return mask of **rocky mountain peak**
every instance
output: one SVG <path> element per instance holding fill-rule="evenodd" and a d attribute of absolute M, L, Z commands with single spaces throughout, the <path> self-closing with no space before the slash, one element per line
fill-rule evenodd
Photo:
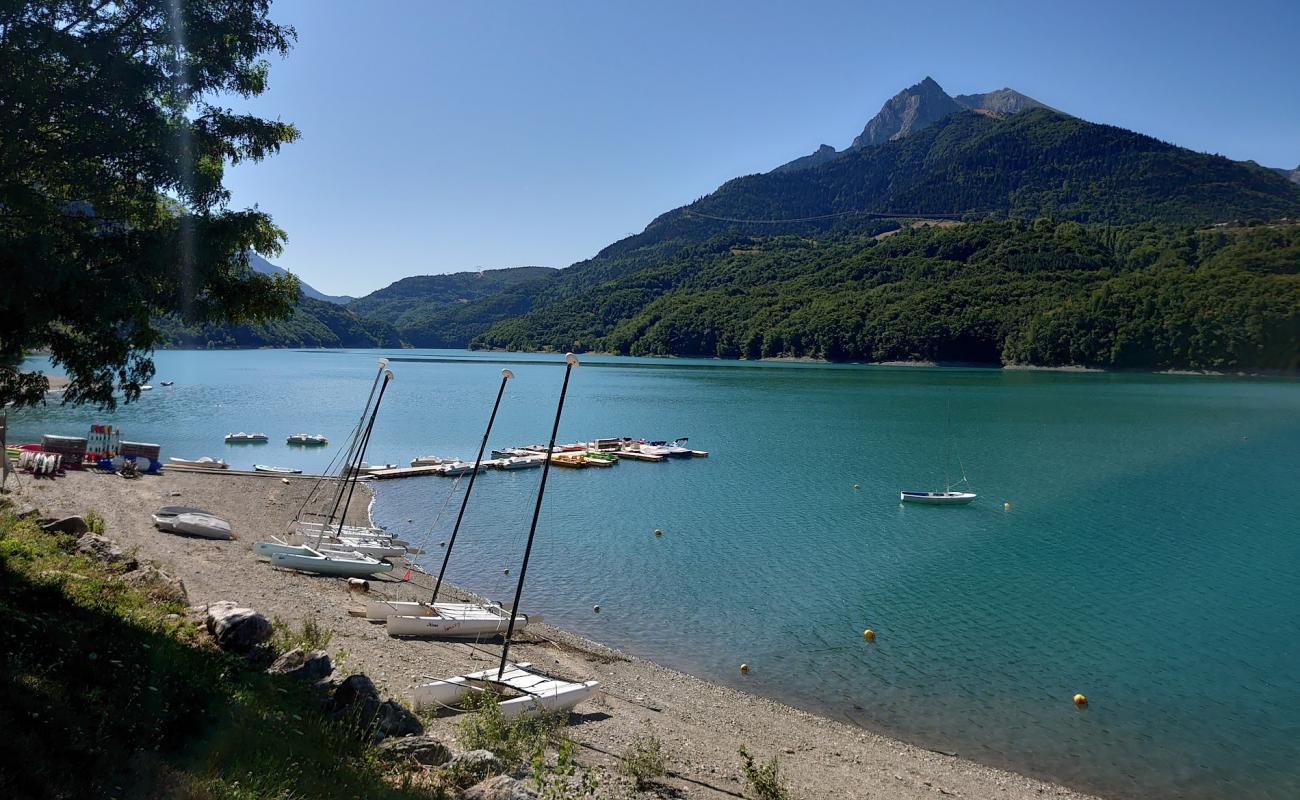
<path fill-rule="evenodd" d="M 927 76 L 924 80 L 901 91 L 884 104 L 880 111 L 867 124 L 862 133 L 853 142 L 850 149 L 859 149 L 902 137 L 935 121 L 963 109 L 932 78 Z"/>
<path fill-rule="evenodd" d="M 1012 114 L 1032 108 L 1047 107 L 1042 103 L 1015 90 L 1007 87 L 993 91 L 981 94 L 959 95 L 952 99 L 960 106 L 968 109 L 989 111 L 999 114 Z"/>

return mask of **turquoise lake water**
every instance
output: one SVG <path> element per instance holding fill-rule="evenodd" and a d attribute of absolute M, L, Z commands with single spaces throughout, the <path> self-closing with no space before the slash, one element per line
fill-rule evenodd
<path fill-rule="evenodd" d="M 622 435 L 659 439 L 689 436 L 710 458 L 552 473 L 522 606 L 563 627 L 668 665 L 935 748 L 1118 798 L 1300 797 L 1300 385 L 1295 380 L 589 358 L 573 375 L 560 440 Z M 83 433 L 92 421 L 113 421 L 132 439 L 161 442 L 166 456 L 223 456 L 240 468 L 255 462 L 320 469 L 333 454 L 282 445 L 289 432 L 324 433 L 342 445 L 375 374 L 374 351 L 159 352 L 155 390 L 111 415 L 56 406 L 11 413 L 12 439 Z M 504 365 L 515 371 L 490 444 L 504 446 L 545 441 L 561 379 L 560 357 L 401 350 L 367 460 L 400 463 L 427 452 L 473 458 Z M 540 470 L 481 475 L 448 576 L 495 599 L 511 597 Z M 377 483 L 376 521 L 428 546 L 434 560 L 454 518 L 454 504 L 430 530 L 453 481 L 432 477 Z M 942 488 L 948 409 L 954 442 L 979 500 L 963 508 L 899 506 L 898 490 Z M 268 446 L 224 446 L 222 436 L 236 430 L 267 432 Z M 1076 691 L 1091 699 L 1082 712 L 1070 703 Z"/>

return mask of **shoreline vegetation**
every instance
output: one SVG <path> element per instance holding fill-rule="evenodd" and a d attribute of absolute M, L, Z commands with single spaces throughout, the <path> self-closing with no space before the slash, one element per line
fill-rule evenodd
<path fill-rule="evenodd" d="M 669 361 L 683 358 L 702 359 L 736 364 L 757 363 L 920 368 L 942 368 L 1079 373 L 1196 376 L 1212 377 L 1291 378 L 1300 376 L 1300 369 L 1214 369 L 1119 367 L 1103 367 L 1074 364 L 1058 365 L 1044 365 L 1021 363 L 998 363 L 922 360 L 862 361 L 839 361 L 808 356 L 765 357 L 756 359 L 667 355 L 651 355 L 633 356 L 612 352 L 586 351 L 584 355 L 621 358 L 634 357 Z M 289 349 L 322 350 L 373 350 L 380 353 L 398 353 L 402 351 L 379 347 L 323 347 L 261 346 L 242 348 L 165 347 L 160 349 L 169 352 L 205 352 L 213 350 L 285 350 Z M 560 352 L 552 349 L 540 349 L 520 351 L 497 348 L 427 348 L 461 350 L 472 353 L 493 353 L 552 354 Z M 67 385 L 67 378 L 55 375 L 47 375 L 50 381 L 50 392 L 60 390 Z"/>
<path fill-rule="evenodd" d="M 970 797 L 1088 797 L 1071 789 L 933 751 L 674 671 L 543 624 L 534 624 L 517 643 L 517 657 L 571 678 L 601 680 L 603 695 L 579 707 L 562 730 L 551 731 L 569 741 L 543 760 L 559 774 L 598 780 L 601 788 L 592 794 L 550 794 L 542 787 L 542 797 L 602 797 L 668 796 L 683 798 L 774 797 L 755 793 L 757 784 L 770 778 L 771 758 L 779 764 L 780 781 L 793 798 L 931 798 L 937 793 Z M 114 475 L 74 472 L 54 480 L 25 480 L 20 491 L 4 495 L 15 506 L 30 504 L 46 516 L 85 515 L 141 564 L 149 560 L 182 583 L 192 609 L 227 599 L 282 621 L 282 630 L 313 631 L 342 673 L 365 672 L 383 695 L 401 700 L 415 680 L 483 668 L 498 652 L 492 643 L 389 639 L 384 629 L 348 613 L 366 596 L 426 600 L 432 580 L 418 571 L 409 583 L 387 577 L 371 581 L 371 595 L 351 595 L 345 581 L 276 570 L 254 559 L 250 545 L 259 538 L 284 529 L 301 504 L 310 482 L 176 472 L 126 482 Z M 259 718 L 238 718 L 247 703 L 273 696 L 260 679 L 229 672 L 206 691 L 235 693 L 204 702 L 233 703 L 234 728 L 226 717 L 187 719 L 185 760 L 168 751 L 182 743 L 163 740 L 144 771 L 200 798 L 257 796 L 262 773 L 282 769 L 272 758 L 248 764 L 230 738 L 250 724 L 254 740 L 267 735 L 266 718 L 284 710 L 254 706 Z M 385 771 L 370 752 L 348 744 L 338 769 L 354 772 L 335 789 L 369 778 L 387 781 L 370 796 L 433 797 L 445 770 Z M 230 520 L 239 539 L 226 542 L 172 537 L 152 529 L 147 512 L 155 506 L 180 503 L 201 506 Z M 426 735 L 463 744 L 481 734 L 487 716 L 468 724 L 449 717 L 423 719 Z M 277 725 L 307 733 L 303 742 L 282 744 L 276 751 L 282 757 L 303 746 L 339 750 L 321 741 L 315 720 L 291 720 L 292 713 Z M 44 667 L 25 657 L 35 649 L 21 643 L 8 654 L 19 681 L 39 680 Z M 231 769 L 205 744 L 219 739 L 248 774 L 234 779 L 253 794 L 230 791 Z M 146 659 L 141 679 L 176 680 L 162 675 L 167 665 Z M 349 518 L 364 521 L 371 496 L 368 490 L 354 500 Z M 28 754 L 30 773 L 54 764 L 55 756 L 39 751 Z M 76 563 L 40 590 L 76 585 Z M 6 572 L 19 566 L 16 554 L 37 545 L 4 548 Z M 133 716 L 158 711 L 127 706 L 118 724 L 131 725 Z M 158 633 L 145 610 L 136 609 L 137 625 Z M 8 606 L 25 601 L 11 592 L 0 597 Z M 25 724 L 39 728 L 57 722 L 37 717 Z M 89 653 L 68 652 L 61 659 L 86 659 Z M 739 756 L 742 747 L 758 764 Z M 662 759 L 663 775 L 651 775 Z"/>

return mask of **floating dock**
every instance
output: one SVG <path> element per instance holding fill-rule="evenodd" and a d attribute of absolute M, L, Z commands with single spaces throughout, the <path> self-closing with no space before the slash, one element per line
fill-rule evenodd
<path fill-rule="evenodd" d="M 646 453 L 635 447 L 630 448 L 629 444 L 638 444 L 636 439 L 622 437 L 609 437 L 591 441 L 557 445 L 552 452 L 552 463 L 558 467 L 583 468 L 593 465 L 589 463 L 569 463 L 553 456 L 569 454 L 576 455 L 586 450 L 608 454 L 619 460 L 630 460 L 648 462 L 661 462 L 669 460 L 670 456 Z M 442 477 L 458 477 L 472 472 L 472 462 L 458 462 L 471 465 L 463 470 L 447 470 L 448 464 L 414 466 L 371 470 L 367 473 L 376 480 L 383 480 L 434 475 Z M 544 459 L 545 446 L 532 445 L 527 447 L 499 448 L 492 451 L 494 458 L 481 461 L 481 469 L 500 469 L 507 471 L 503 464 L 516 457 Z M 689 457 L 695 458 L 708 457 L 709 451 L 689 450 Z"/>

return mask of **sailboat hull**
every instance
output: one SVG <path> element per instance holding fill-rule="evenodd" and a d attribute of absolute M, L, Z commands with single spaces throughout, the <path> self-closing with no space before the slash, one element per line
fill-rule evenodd
<path fill-rule="evenodd" d="M 500 607 L 471 606 L 466 608 L 454 609 L 436 607 L 433 615 L 396 615 L 387 617 L 386 622 L 388 635 L 396 637 L 447 638 L 457 638 L 491 636 L 505 633 L 510 625 L 510 616 Z M 524 615 L 515 615 L 514 622 L 516 630 L 526 627 L 529 619 Z"/>
<path fill-rule="evenodd" d="M 456 706 L 468 694 L 477 694 L 486 691 L 514 690 L 524 694 L 499 701 L 500 712 L 506 718 L 568 712 L 595 693 L 599 686 L 597 681 L 573 682 L 556 679 L 530 670 L 528 663 L 508 664 L 501 681 L 497 681 L 497 668 L 418 685 L 413 689 L 412 700 L 416 709 L 429 706 L 446 707 Z"/>
<path fill-rule="evenodd" d="M 313 555 L 292 553 L 272 553 L 270 557 L 271 565 L 278 568 L 291 569 L 325 575 L 360 577 L 389 572 L 393 569 L 393 564 L 372 559 L 363 559 L 329 555 Z"/>
<path fill-rule="evenodd" d="M 938 505 L 967 505 L 977 498 L 977 494 L 964 492 L 916 492 L 902 491 L 900 495 L 900 501 L 907 503 Z"/>

